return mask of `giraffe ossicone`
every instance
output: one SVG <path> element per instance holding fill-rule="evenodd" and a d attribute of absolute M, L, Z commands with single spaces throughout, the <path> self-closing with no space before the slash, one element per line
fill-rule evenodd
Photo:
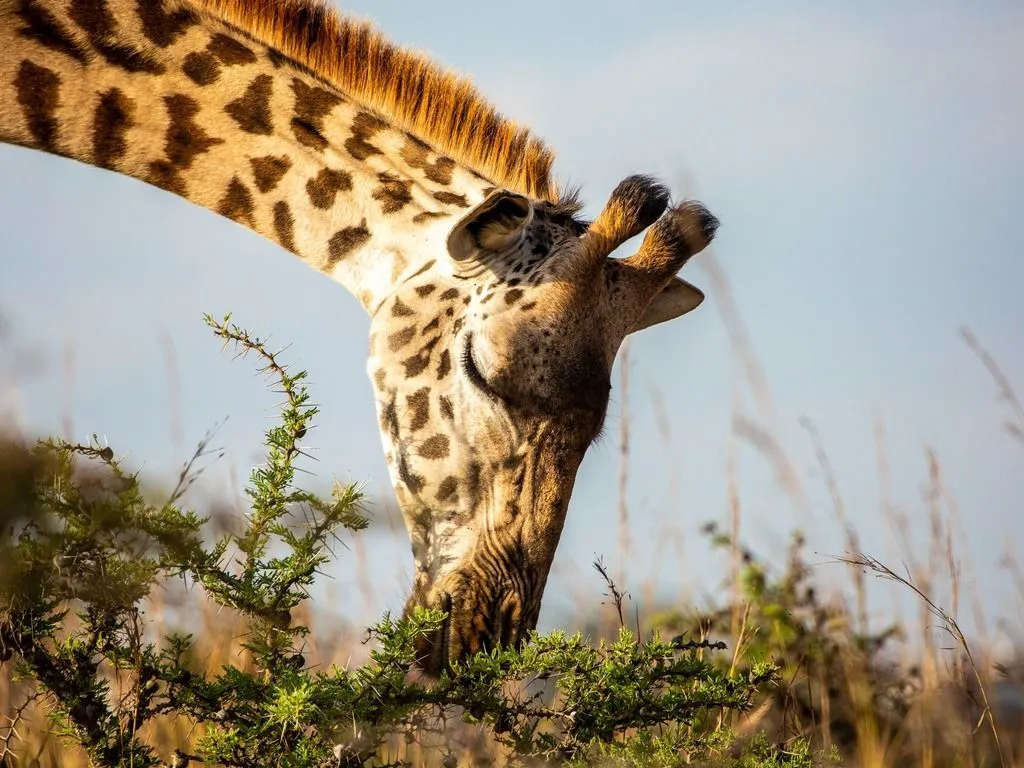
<path fill-rule="evenodd" d="M 368 370 L 374 389 L 382 441 L 397 498 L 408 529 L 416 570 L 407 606 L 443 607 L 450 615 L 438 636 L 421 639 L 420 666 L 432 675 L 476 650 L 521 642 L 535 625 L 580 461 L 604 421 L 614 357 L 626 335 L 693 311 L 704 295 L 675 274 L 713 239 L 718 221 L 698 202 L 671 205 L 666 188 L 641 174 L 621 181 L 594 222 L 583 222 L 576 196 L 560 191 L 551 178 L 552 154 L 532 133 L 502 117 L 466 82 L 314 0 L 0 0 L 0 140 L 84 162 L 153 184 L 249 227 L 345 286 L 371 315 Z M 613 250 L 646 230 L 640 249 L 627 259 L 610 258 Z"/>

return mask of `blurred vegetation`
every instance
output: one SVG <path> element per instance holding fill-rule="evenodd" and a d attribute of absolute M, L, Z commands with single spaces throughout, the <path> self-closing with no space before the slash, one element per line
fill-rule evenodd
<path fill-rule="evenodd" d="M 435 682 L 416 681 L 412 665 L 415 634 L 438 629 L 444 615 L 430 610 L 401 623 L 386 616 L 372 631 L 377 645 L 367 666 L 311 672 L 299 646 L 310 630 L 294 617 L 341 530 L 359 531 L 366 525 L 357 488 L 338 486 L 329 501 L 294 487 L 300 443 L 316 414 L 299 373 L 292 375 L 260 340 L 228 322 L 207 318 L 215 333 L 246 354 L 253 354 L 286 397 L 280 419 L 266 434 L 266 460 L 250 477 L 244 527 L 207 540 L 202 531 L 211 520 L 179 506 L 207 446 L 201 445 L 165 503 L 147 501 L 138 477 L 123 470 L 111 447 L 44 440 L 31 447 L 12 440 L 2 446 L 0 498 L 4 536 L 0 542 L 0 654 L 19 684 L 10 689 L 19 695 L 4 736 L 3 759 L 10 764 L 26 759 L 36 738 L 23 733 L 22 716 L 29 705 L 46 711 L 52 736 L 79 747 L 92 764 L 146 766 L 198 762 L 231 766 L 301 766 L 382 764 L 381 747 L 395 734 L 414 742 L 423 734 L 446 734 L 448 720 L 482 724 L 511 759 L 577 763 L 603 758 L 610 762 L 670 764 L 683 755 L 699 759 L 720 753 L 730 741 L 718 722 L 722 713 L 748 711 L 759 689 L 776 680 L 776 668 L 768 659 L 729 673 L 704 658 L 712 643 L 637 639 L 624 627 L 615 641 L 591 645 L 575 634 L 533 635 L 525 648 L 478 655 Z M 165 581 L 183 578 L 245 629 L 237 659 L 214 669 L 201 667 L 204 638 L 193 633 L 167 633 L 146 620 L 144 603 Z M 166 732 L 150 728 L 160 719 L 189 723 L 188 734 L 177 743 L 167 743 Z M 743 758 L 774 762 L 783 753 L 760 743 Z"/>
<path fill-rule="evenodd" d="M 788 559 L 777 569 L 742 544 L 736 531 L 709 524 L 703 533 L 734 567 L 723 604 L 704 609 L 666 604 L 629 623 L 628 597 L 599 561 L 594 565 L 608 587 L 613 619 L 576 633 L 533 634 L 524 648 L 480 654 L 433 682 L 419 677 L 412 664 L 414 638 L 439 626 L 443 614 L 427 610 L 404 622 L 386 616 L 369 631 L 370 661 L 357 667 L 339 663 L 350 650 L 332 645 L 336 627 L 314 626 L 309 593 L 343 533 L 357 535 L 367 524 L 362 496 L 356 486 L 337 486 L 328 500 L 295 487 L 301 444 L 317 413 L 304 386 L 305 372 L 293 374 L 263 342 L 232 323 L 207 317 L 214 333 L 245 355 L 252 355 L 285 399 L 278 421 L 266 434 L 265 461 L 250 476 L 242 521 L 185 509 L 184 498 L 209 453 L 209 441 L 201 443 L 173 489 L 156 503 L 139 475 L 126 471 L 114 451 L 97 440 L 83 446 L 50 439 L 31 444 L 12 435 L 0 446 L 0 765 L 263 766 L 521 765 L 768 766 L 856 765 L 1009 766 L 1024 756 L 1023 718 L 1005 703 L 1013 671 L 981 657 L 931 593 L 939 565 L 903 577 L 857 551 L 855 535 L 849 534 L 855 605 L 822 596 L 813 581 L 801 535 L 793 535 Z M 928 641 L 909 663 L 892 650 L 908 631 L 906 622 L 872 631 L 865 617 L 864 571 L 902 582 L 956 642 L 954 655 Z M 186 586 L 199 609 L 168 604 L 173 585 Z M 950 536 L 936 512 L 931 526 L 937 539 Z"/>

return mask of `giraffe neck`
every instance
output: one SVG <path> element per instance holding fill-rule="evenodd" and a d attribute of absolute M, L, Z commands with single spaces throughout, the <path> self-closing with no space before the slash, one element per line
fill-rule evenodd
<path fill-rule="evenodd" d="M 462 211 L 482 200 L 492 183 L 374 113 L 295 62 L 230 25 L 185 4 L 170 5 L 160 0 L 0 0 L 0 140 L 71 158 L 151 183 L 258 232 L 342 284 L 372 313 L 403 274 L 413 274 L 436 250 Z"/>

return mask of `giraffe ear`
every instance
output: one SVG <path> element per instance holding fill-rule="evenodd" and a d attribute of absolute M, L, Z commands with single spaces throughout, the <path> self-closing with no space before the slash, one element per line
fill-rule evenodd
<path fill-rule="evenodd" d="M 447 239 L 448 251 L 453 259 L 460 262 L 475 258 L 482 251 L 500 251 L 514 244 L 534 218 L 532 204 L 527 197 L 504 190 L 496 190 L 462 218 L 453 228 Z"/>
<path fill-rule="evenodd" d="M 688 313 L 695 309 L 703 302 L 705 295 L 701 290 L 678 277 L 673 277 L 669 283 L 656 295 L 630 332 L 634 333 L 648 327 L 671 320 Z"/>

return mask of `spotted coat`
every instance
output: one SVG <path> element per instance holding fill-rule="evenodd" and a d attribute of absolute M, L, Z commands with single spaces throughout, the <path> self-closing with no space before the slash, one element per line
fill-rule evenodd
<path fill-rule="evenodd" d="M 535 625 L 580 461 L 604 420 L 615 354 L 625 335 L 689 312 L 703 295 L 674 274 L 712 239 L 718 222 L 697 202 L 670 206 L 666 189 L 646 176 L 631 176 L 617 187 L 594 222 L 581 221 L 575 198 L 557 192 L 548 175 L 549 156 L 537 140 L 496 115 L 468 86 L 307 0 L 278 0 L 280 14 L 240 0 L 0 0 L 0 140 L 94 165 L 155 185 L 254 230 L 346 287 L 371 317 L 368 364 L 388 467 L 409 532 L 416 570 L 407 606 L 439 606 L 450 614 L 441 632 L 420 642 L 421 663 L 428 673 L 483 647 L 520 642 Z M 625 260 L 608 258 L 619 245 L 647 229 L 640 251 Z"/>

